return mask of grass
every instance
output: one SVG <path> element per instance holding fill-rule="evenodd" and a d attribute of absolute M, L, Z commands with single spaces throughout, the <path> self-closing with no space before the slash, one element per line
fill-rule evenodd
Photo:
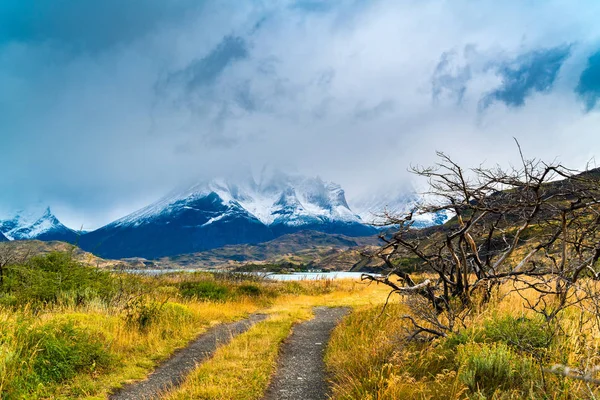
<path fill-rule="evenodd" d="M 571 309 L 561 315 L 557 324 L 549 324 L 526 309 L 521 298 L 503 286 L 501 296 L 486 308 L 473 313 L 466 321 L 466 327 L 456 334 L 426 342 L 408 342 L 406 338 L 412 327 L 401 318 L 408 310 L 400 301 L 389 305 L 384 313 L 379 305 L 360 307 L 334 330 L 326 355 L 326 363 L 332 375 L 334 390 L 333 399 L 497 399 L 591 399 L 600 397 L 599 387 L 547 373 L 543 370 L 555 364 L 563 364 L 587 370 L 599 362 L 600 333 L 591 327 L 590 315 L 580 310 Z"/>
<path fill-rule="evenodd" d="M 298 310 L 294 312 L 273 314 L 268 320 L 258 323 L 248 331 L 233 339 L 231 343 L 217 350 L 213 358 L 199 366 L 185 381 L 183 385 L 165 398 L 170 400 L 199 399 L 207 399 L 222 400 L 226 399 L 253 400 L 262 398 L 276 365 L 278 351 L 280 343 L 289 335 L 293 324 L 310 316 L 306 311 Z"/>
<path fill-rule="evenodd" d="M 258 305 L 248 299 L 222 304 L 218 308 L 212 302 L 164 302 L 159 314 L 155 316 L 153 321 L 142 326 L 132 326 L 124 316 L 100 304 L 92 304 L 85 307 L 56 307 L 51 311 L 33 314 L 27 310 L 20 311 L 0 310 L 0 319 L 5 333 L 0 339 L 0 389 L 3 398 L 78 398 L 83 397 L 104 398 L 109 391 L 127 381 L 141 379 L 161 360 L 214 324 L 239 319 L 259 309 Z M 102 356 L 81 360 L 77 357 L 82 353 L 78 348 L 92 350 Z M 64 359 L 65 367 L 58 368 L 56 372 L 45 371 L 38 366 L 60 363 Z M 79 344 L 73 349 L 65 345 L 66 341 L 72 341 L 73 337 L 77 337 Z M 22 376 L 33 376 L 31 372 L 41 371 L 38 378 L 19 380 Z M 98 352 L 99 342 L 102 344 L 103 353 Z"/>
<path fill-rule="evenodd" d="M 125 383 L 142 379 L 161 361 L 213 325 L 240 319 L 258 311 L 270 313 L 271 317 L 240 338 L 222 351 L 231 352 L 229 360 L 232 370 L 245 371 L 243 379 L 256 379 L 255 388 L 266 386 L 273 364 L 279 342 L 287 335 L 292 324 L 308 316 L 313 305 L 341 305 L 368 304 L 384 295 L 356 282 L 271 282 L 230 274 L 171 274 L 155 277 L 108 273 L 85 266 L 61 254 L 51 254 L 22 265 L 10 266 L 6 271 L 0 290 L 0 399 L 67 399 L 78 398 L 101 399 Z M 218 370 L 220 363 L 211 362 L 200 372 L 208 376 L 222 376 L 214 381 L 213 389 L 235 376 L 211 373 L 210 368 Z M 247 347 L 244 359 L 243 344 L 262 343 L 258 346 Z M 261 349 L 260 354 L 253 355 L 249 349 Z"/>
<path fill-rule="evenodd" d="M 355 310 L 335 329 L 326 353 L 326 363 L 332 379 L 335 399 L 570 399 L 599 398 L 600 390 L 596 387 L 547 373 L 544 369 L 557 363 L 587 370 L 600 362 L 600 333 L 591 328 L 593 313 L 573 308 L 562 313 L 556 324 L 549 324 L 526 309 L 523 299 L 505 287 L 487 307 L 474 310 L 465 321 L 465 327 L 448 337 L 425 342 L 406 341 L 411 326 L 401 317 L 409 311 L 397 298 L 383 311 L 382 304 L 388 292 L 387 287 L 348 281 L 269 282 L 233 274 L 172 274 L 156 277 L 110 274 L 94 270 L 57 255 L 51 255 L 26 265 L 10 267 L 0 288 L 0 399 L 103 399 L 114 389 L 128 382 L 144 379 L 157 364 L 214 324 L 238 320 L 258 311 L 269 314 L 268 318 L 219 349 L 212 358 L 198 367 L 179 388 L 168 394 L 168 399 L 260 399 L 276 367 L 278 348 L 295 324 L 310 318 L 313 306 L 348 306 Z"/>

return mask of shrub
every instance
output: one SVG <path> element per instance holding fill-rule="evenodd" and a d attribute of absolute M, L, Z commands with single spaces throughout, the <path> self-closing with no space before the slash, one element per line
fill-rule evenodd
<path fill-rule="evenodd" d="M 85 331 L 77 328 L 71 323 L 60 324 L 52 323 L 32 331 L 28 336 L 27 346 L 35 352 L 33 369 L 41 382 L 59 382 L 73 377 L 79 372 L 85 371 L 92 372 L 99 369 L 104 369 L 110 365 L 111 357 L 99 339 L 94 337 Z"/>
<path fill-rule="evenodd" d="M 128 301 L 124 308 L 124 317 L 126 324 L 135 328 L 142 332 L 146 331 L 149 327 L 160 319 L 162 309 L 165 303 L 161 303 L 154 301 L 150 301 L 144 297 L 138 296 Z"/>
<path fill-rule="evenodd" d="M 519 392 L 523 395 L 527 394 L 533 389 L 529 386 L 538 378 L 535 364 L 531 358 L 517 355 L 506 344 L 500 343 L 487 344 L 472 344 L 459 347 L 457 355 L 460 363 L 459 378 L 472 392 L 479 393 L 487 397 L 500 390 Z"/>
<path fill-rule="evenodd" d="M 224 301 L 228 299 L 230 295 L 230 291 L 228 287 L 222 284 L 212 281 L 201 281 L 197 282 L 182 282 L 180 285 L 180 292 L 182 296 L 189 298 L 195 298 L 200 300 L 219 301 Z"/>
<path fill-rule="evenodd" d="M 5 354 L 0 361 L 1 377 L 9 380 L 0 379 L 1 398 L 30 398 L 32 394 L 47 384 L 60 383 L 70 379 L 81 373 L 94 373 L 98 371 L 110 369 L 115 358 L 102 342 L 102 338 L 76 326 L 71 322 L 51 322 L 36 327 L 32 319 L 24 318 L 12 324 L 13 334 L 0 336 L 0 347 Z"/>
<path fill-rule="evenodd" d="M 103 271 L 97 268 L 86 266 L 72 259 L 69 253 L 54 252 L 44 256 L 33 257 L 27 264 L 12 266 L 6 270 L 6 275 L 0 291 L 15 298 L 19 304 L 32 303 L 52 304 L 62 302 L 67 302 L 79 305 L 96 298 L 104 300 L 111 298 L 114 293 L 113 280 L 109 272 Z"/>
<path fill-rule="evenodd" d="M 306 289 L 298 282 L 294 281 L 285 281 L 281 292 L 286 293 L 298 295 L 306 293 Z"/>
<path fill-rule="evenodd" d="M 484 335 L 491 341 L 504 343 L 519 351 L 525 352 L 538 357 L 544 355 L 547 348 L 551 343 L 553 339 L 553 334 L 544 320 L 540 318 L 514 317 L 509 315 L 502 318 L 494 319 L 487 321 L 484 325 Z"/>
<path fill-rule="evenodd" d="M 239 294 L 249 296 L 256 297 L 260 296 L 263 292 L 261 288 L 259 286 L 252 284 L 241 284 L 237 289 L 237 290 Z"/>

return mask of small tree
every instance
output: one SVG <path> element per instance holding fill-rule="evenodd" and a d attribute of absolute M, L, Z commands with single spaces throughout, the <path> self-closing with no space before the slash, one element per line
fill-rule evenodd
<path fill-rule="evenodd" d="M 0 244 L 0 285 L 4 284 L 4 279 L 6 272 L 7 268 L 18 263 L 23 262 L 28 258 L 29 254 L 28 252 L 23 253 L 25 254 L 20 254 L 16 246 L 9 242 Z"/>
<path fill-rule="evenodd" d="M 523 295 L 530 308 L 542 314 L 549 321 L 565 308 L 598 294 L 585 277 L 598 278 L 600 251 L 600 170 L 594 170 L 578 173 L 559 164 L 526 159 L 521 155 L 522 166 L 505 169 L 500 167 L 488 168 L 481 167 L 465 170 L 444 153 L 438 153 L 439 161 L 433 168 L 414 167 L 411 172 L 428 179 L 429 189 L 425 196 L 426 200 L 405 216 L 385 214 L 386 224 L 393 228 L 393 232 L 380 234 L 383 246 L 368 256 L 384 260 L 385 274 L 379 277 L 364 274 L 363 278 L 391 286 L 390 296 L 395 293 L 403 294 L 413 313 L 406 316 L 416 328 L 415 334 L 425 333 L 436 336 L 445 336 L 456 328 L 476 302 L 489 300 L 492 290 L 503 282 L 512 281 L 517 292 L 521 294 L 527 289 L 534 289 L 539 295 L 533 304 Z M 449 213 L 453 218 L 443 226 L 414 230 L 414 215 Z M 435 278 L 416 283 L 399 261 L 408 258 L 418 258 L 421 271 L 433 272 Z"/>

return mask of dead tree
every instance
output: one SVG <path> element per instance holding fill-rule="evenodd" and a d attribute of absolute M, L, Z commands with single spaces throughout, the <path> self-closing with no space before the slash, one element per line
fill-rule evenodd
<path fill-rule="evenodd" d="M 429 189 L 424 195 L 425 201 L 405 216 L 385 215 L 386 224 L 393 228 L 392 233 L 380 234 L 383 246 L 368 256 L 384 261 L 384 274 L 380 276 L 363 275 L 363 279 L 380 282 L 391 287 L 390 297 L 393 293 L 403 294 L 418 312 L 406 316 L 416 328 L 416 334 L 423 333 L 436 336 L 445 336 L 456 329 L 463 316 L 471 311 L 475 304 L 488 301 L 494 289 L 504 282 L 512 281 L 516 290 L 521 293 L 528 289 L 536 290 L 538 300 L 529 303 L 530 307 L 550 320 L 563 309 L 597 295 L 588 278 L 598 279 L 600 275 L 600 170 L 591 170 L 582 173 L 568 169 L 559 164 L 521 158 L 521 166 L 505 169 L 500 167 L 464 169 L 444 153 L 438 153 L 439 162 L 432 168 L 414 167 L 411 172 L 428 179 Z M 453 217 L 443 226 L 421 229 L 413 229 L 416 215 L 446 213 Z M 414 260 L 420 271 L 433 273 L 434 278 L 417 283 L 399 260 Z"/>

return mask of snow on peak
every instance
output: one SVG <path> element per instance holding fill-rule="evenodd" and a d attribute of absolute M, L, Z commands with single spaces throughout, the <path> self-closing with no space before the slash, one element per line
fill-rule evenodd
<path fill-rule="evenodd" d="M 63 226 L 51 212 L 50 207 L 46 207 L 43 211 L 39 209 L 21 210 L 15 213 L 13 217 L 4 220 L 0 220 L 0 230 L 8 240 L 16 240 L 33 239 L 44 233 L 57 229 L 63 228 Z"/>
<path fill-rule="evenodd" d="M 300 225 L 307 223 L 330 221 L 361 223 L 360 217 L 351 211 L 346 201 L 344 192 L 339 185 L 316 178 L 311 178 L 276 173 L 266 177 L 262 177 L 257 181 L 253 178 L 247 178 L 238 181 L 222 179 L 216 179 L 195 184 L 183 189 L 176 190 L 154 203 L 115 222 L 116 225 L 139 225 L 157 216 L 168 214 L 185 205 L 214 193 L 218 196 L 225 206 L 232 210 L 244 210 L 266 225 L 276 224 Z"/>

